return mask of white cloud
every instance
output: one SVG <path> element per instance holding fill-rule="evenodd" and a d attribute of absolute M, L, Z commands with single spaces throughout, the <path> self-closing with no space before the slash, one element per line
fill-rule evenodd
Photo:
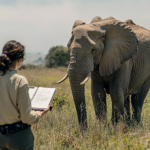
<path fill-rule="evenodd" d="M 16 1 L 15 5 L 0 5 L 0 50 L 5 42 L 9 40 L 14 39 L 19 41 L 26 46 L 27 52 L 42 52 L 47 53 L 47 52 L 51 46 L 62 45 L 66 46 L 69 39 L 71 35 L 71 29 L 73 24 L 75 20 L 79 19 L 84 21 L 89 24 L 93 17 L 98 15 L 103 18 L 107 17 L 112 16 L 119 20 L 124 21 L 128 19 L 133 19 L 134 22 L 146 28 L 150 29 L 150 22 L 149 20 L 150 16 L 149 9 L 150 3 L 148 0 L 130 1 L 129 0 L 125 1 L 111 1 L 107 0 L 102 2 L 98 1 L 99 2 L 93 1 L 94 2 L 88 1 L 87 3 L 78 1 L 61 1 L 61 3 L 48 3 L 48 1 L 44 1 L 47 3 L 41 5 L 39 4 L 37 5 L 33 0 L 31 5 L 28 1 Z"/>

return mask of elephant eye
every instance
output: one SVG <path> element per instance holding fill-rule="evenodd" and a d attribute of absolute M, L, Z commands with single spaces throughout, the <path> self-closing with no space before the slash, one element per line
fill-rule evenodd
<path fill-rule="evenodd" d="M 93 49 L 92 48 L 91 53 L 94 54 L 95 49 Z"/>
<path fill-rule="evenodd" d="M 104 42 L 105 36 L 102 36 L 101 40 L 102 38 L 102 42 L 103 40 Z"/>

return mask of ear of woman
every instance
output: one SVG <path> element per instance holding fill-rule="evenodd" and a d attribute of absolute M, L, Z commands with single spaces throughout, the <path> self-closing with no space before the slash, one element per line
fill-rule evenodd
<path fill-rule="evenodd" d="M 16 70 L 20 67 L 22 62 L 23 62 L 23 58 L 18 58 L 17 60 L 12 63 L 10 67 L 15 69 Z"/>

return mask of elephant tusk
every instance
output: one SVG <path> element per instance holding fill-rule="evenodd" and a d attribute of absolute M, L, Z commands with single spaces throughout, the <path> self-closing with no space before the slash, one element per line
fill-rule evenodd
<path fill-rule="evenodd" d="M 86 83 L 89 79 L 91 74 L 91 72 L 89 72 L 87 76 L 84 80 L 84 81 L 79 84 L 82 85 Z"/>
<path fill-rule="evenodd" d="M 56 82 L 56 84 L 59 84 L 66 80 L 68 78 L 68 74 L 66 74 L 63 79 L 59 80 L 61 81 Z"/>

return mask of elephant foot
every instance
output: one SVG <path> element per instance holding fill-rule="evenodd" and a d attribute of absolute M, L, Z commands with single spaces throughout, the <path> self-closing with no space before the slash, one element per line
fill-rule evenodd
<path fill-rule="evenodd" d="M 125 122 L 124 116 L 122 114 L 121 116 L 119 112 L 117 115 L 117 117 L 113 116 L 112 117 L 111 119 L 113 126 L 117 126 L 117 124 L 121 122 Z"/>
<path fill-rule="evenodd" d="M 128 127 L 125 122 L 121 122 L 117 124 L 116 129 L 123 133 L 127 133 L 128 131 Z"/>
<path fill-rule="evenodd" d="M 80 122 L 79 125 L 80 131 L 83 131 L 81 130 L 86 131 L 88 127 L 87 121 L 83 123 Z"/>

